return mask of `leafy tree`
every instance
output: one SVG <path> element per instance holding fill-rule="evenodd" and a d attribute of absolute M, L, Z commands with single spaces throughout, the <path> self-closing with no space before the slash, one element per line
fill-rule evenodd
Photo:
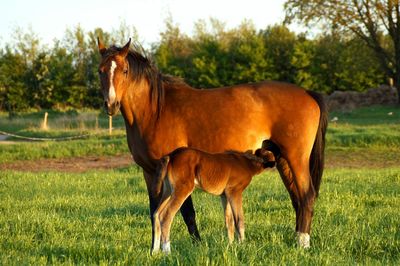
<path fill-rule="evenodd" d="M 319 23 L 324 26 L 331 28 L 344 34 L 350 33 L 354 34 L 364 41 L 374 52 L 379 61 L 381 67 L 387 76 L 393 78 L 396 87 L 399 93 L 399 104 L 400 102 L 400 0 L 378 0 L 374 1 L 368 0 L 354 0 L 350 1 L 340 0 L 328 0 L 324 1 L 316 0 L 288 0 L 285 2 L 286 18 L 289 22 L 296 19 L 305 24 L 310 25 L 314 23 Z"/>
<path fill-rule="evenodd" d="M 25 58 L 19 54 L 12 51 L 9 46 L 6 46 L 5 51 L 2 55 L 0 61 L 0 86 L 3 98 L 1 100 L 1 104 L 10 114 L 16 111 L 21 110 L 27 109 L 29 106 L 29 96 L 27 92 L 23 78 L 24 78 L 27 70 L 25 63 Z"/>
<path fill-rule="evenodd" d="M 297 36 L 292 32 L 284 25 L 274 25 L 276 26 L 271 26 L 262 32 L 265 44 L 266 55 L 270 63 L 269 71 L 275 75 L 270 78 L 272 79 L 290 82 L 294 82 L 295 70 L 294 66 L 291 64 L 291 60 L 294 55 L 294 48 L 297 40 Z"/>

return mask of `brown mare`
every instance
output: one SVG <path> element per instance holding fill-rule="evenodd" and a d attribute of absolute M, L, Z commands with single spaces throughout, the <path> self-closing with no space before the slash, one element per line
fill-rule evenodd
<path fill-rule="evenodd" d="M 130 41 L 123 47 L 112 46 L 107 49 L 99 40 L 98 45 L 102 58 L 99 68 L 100 80 L 106 108 L 109 115 L 114 115 L 120 110 L 125 120 L 128 146 L 136 163 L 143 168 L 145 180 L 149 195 L 151 220 L 160 200 L 161 195 L 152 189 L 151 183 L 156 176 L 156 166 L 160 158 L 180 147 L 191 147 L 211 153 L 223 152 L 227 150 L 243 151 L 256 149 L 261 146 L 263 140 L 270 139 L 280 147 L 281 155 L 277 163 L 277 167 L 290 196 L 296 215 L 296 231 L 299 235 L 299 242 L 302 247 L 307 247 L 311 244 L 309 238 L 314 202 L 319 190 L 324 163 L 325 132 L 327 125 L 327 113 L 322 96 L 314 92 L 305 90 L 294 85 L 280 82 L 262 82 L 205 90 L 194 89 L 179 79 L 161 74 L 148 58 L 136 49 L 130 49 Z M 195 213 L 190 195 L 180 209 L 190 234 L 195 238 L 200 239 L 195 220 Z"/>
<path fill-rule="evenodd" d="M 245 189 L 250 183 L 253 176 L 262 172 L 265 168 L 275 166 L 275 156 L 271 151 L 263 149 L 258 149 L 254 155 L 250 153 L 229 152 L 212 154 L 191 148 L 179 148 L 170 154 L 163 157 L 160 162 L 158 180 L 155 180 L 154 190 L 158 191 L 161 190 L 161 182 L 164 182 L 162 195 L 160 203 L 154 215 L 154 222 L 153 227 L 154 235 L 152 253 L 159 251 L 161 242 L 163 252 L 170 253 L 170 242 L 169 237 L 171 224 L 175 215 L 187 198 L 194 190 L 197 187 L 211 194 L 220 195 L 224 211 L 226 227 L 228 232 L 228 237 L 230 244 L 234 239 L 234 229 L 235 227 L 240 241 L 244 241 L 244 220 L 242 204 L 242 194 Z"/>

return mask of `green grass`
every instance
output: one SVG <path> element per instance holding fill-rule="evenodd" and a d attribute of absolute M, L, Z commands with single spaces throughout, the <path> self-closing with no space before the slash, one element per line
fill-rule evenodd
<path fill-rule="evenodd" d="M 55 172 L 41 173 L 4 172 L 0 179 L 0 246 L 0 264 L 6 265 L 35 264 L 117 264 L 156 265 L 163 264 L 188 265 L 228 265 L 251 264 L 257 265 L 290 264 L 330 265 L 335 264 L 368 264 L 395 265 L 400 263 L 400 168 L 356 170 L 342 169 L 328 170 L 325 174 L 320 196 L 316 205 L 312 234 L 312 248 L 308 250 L 297 249 L 293 230 L 294 216 L 288 195 L 275 170 L 256 177 L 244 195 L 244 205 L 246 221 L 246 241 L 241 244 L 228 245 L 224 226 L 222 209 L 218 198 L 198 191 L 193 196 L 203 241 L 198 244 L 191 243 L 181 217 L 177 216 L 173 224 L 171 235 L 172 255 L 168 256 L 159 255 L 152 257 L 148 254 L 151 240 L 151 228 L 148 216 L 147 193 L 140 170 L 133 167 L 113 171 L 95 171 L 82 174 L 59 173 Z"/>
<path fill-rule="evenodd" d="M 400 265 L 400 164 L 400 107 L 369 107 L 344 113 L 332 112 L 329 118 L 338 117 L 338 121 L 330 123 L 327 135 L 327 166 L 316 205 L 312 231 L 312 247 L 309 251 L 297 248 L 293 231 L 294 215 L 288 195 L 276 171 L 270 171 L 256 177 L 245 193 L 244 203 L 246 222 L 246 241 L 242 244 L 228 245 L 224 225 L 221 205 L 218 198 L 196 191 L 193 197 L 197 215 L 197 221 L 203 241 L 197 244 L 191 243 L 180 214 L 176 217 L 172 229 L 172 256 L 150 256 L 151 229 L 148 214 L 148 202 L 147 193 L 141 170 L 135 167 L 79 173 L 5 171 L 0 173 L 0 265 L 86 264 L 163 265 L 274 265 L 278 264 L 301 265 L 352 265 L 356 264 L 379 265 Z M 40 129 L 43 112 L 20 114 L 10 120 L 5 113 L 0 114 L 0 129 L 28 136 L 60 137 L 86 133 L 94 134 L 87 139 L 52 142 L 18 142 L 8 145 L 0 145 L 0 163 L 45 158 L 62 158 L 92 155 L 116 155 L 128 153 L 124 129 L 117 129 L 111 137 L 100 131 L 107 128 L 108 118 L 96 111 L 68 112 L 49 112 L 49 130 Z M 124 127 L 120 116 L 114 119 L 114 127 Z"/>
<path fill-rule="evenodd" d="M 389 124 L 400 124 L 400 106 L 371 106 L 369 107 L 364 107 L 355 109 L 351 111 L 343 112 L 336 111 L 330 112 L 330 118 L 338 117 L 336 124 L 345 124 L 366 125 Z"/>
<path fill-rule="evenodd" d="M 95 155 L 101 156 L 106 155 L 119 155 L 129 153 L 128 147 L 126 141 L 125 132 L 120 130 L 121 131 L 114 132 L 112 136 L 109 136 L 104 134 L 96 136 L 92 136 L 88 138 L 79 140 L 54 142 L 55 141 L 37 142 L 22 142 L 14 144 L 6 144 L 0 145 L 0 162 L 4 163 L 21 160 L 34 160 L 38 159 L 78 157 L 84 156 Z"/>

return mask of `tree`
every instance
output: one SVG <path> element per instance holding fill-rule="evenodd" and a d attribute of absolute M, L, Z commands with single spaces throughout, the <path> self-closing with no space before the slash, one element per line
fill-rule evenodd
<path fill-rule="evenodd" d="M 315 23 L 319 23 L 323 26 L 345 33 L 350 33 L 354 34 L 364 41 L 374 52 L 379 61 L 381 67 L 385 74 L 394 80 L 394 84 L 397 88 L 399 97 L 398 101 L 400 104 L 400 0 L 327 0 L 323 1 L 317 0 L 288 0 L 285 2 L 286 20 L 290 22 L 297 19 L 297 20 L 308 25 Z"/>

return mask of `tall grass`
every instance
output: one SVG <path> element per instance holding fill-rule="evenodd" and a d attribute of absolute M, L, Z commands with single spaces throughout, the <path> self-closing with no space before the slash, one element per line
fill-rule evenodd
<path fill-rule="evenodd" d="M 312 233 L 312 248 L 308 250 L 297 249 L 294 232 L 294 214 L 286 191 L 276 171 L 269 171 L 256 177 L 244 195 L 244 204 L 246 223 L 246 241 L 241 244 L 228 245 L 224 226 L 222 209 L 218 198 L 198 191 L 193 196 L 203 242 L 195 244 L 191 242 L 181 217 L 176 216 L 172 229 L 172 256 L 159 255 L 152 257 L 148 254 L 151 238 L 151 227 L 149 219 L 146 188 L 140 170 L 132 167 L 113 171 L 94 171 L 83 174 L 75 174 L 51 172 L 38 174 L 6 171 L 0 178 L 0 264 L 6 265 L 35 264 L 113 264 L 146 265 L 172 264 L 177 265 L 245 265 L 307 264 L 311 265 L 364 264 L 398 265 L 400 261 L 400 211 L 400 168 L 355 170 L 344 169 L 328 170 L 325 175 L 319 198 L 316 205 Z"/>

